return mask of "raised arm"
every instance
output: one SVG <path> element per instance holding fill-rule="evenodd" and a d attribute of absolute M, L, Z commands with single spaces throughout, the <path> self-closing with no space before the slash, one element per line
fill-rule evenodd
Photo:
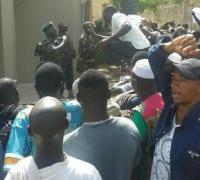
<path fill-rule="evenodd" d="M 170 39 L 168 38 L 164 38 L 162 41 L 155 45 L 153 45 L 149 51 L 149 57 L 148 57 L 150 65 L 155 77 L 156 82 L 160 92 L 161 92 L 164 99 L 165 101 L 170 94 L 170 75 L 164 71 L 164 65 L 166 61 L 169 54 L 163 50 L 163 46 L 160 44 L 163 42 L 170 41 Z"/>
<path fill-rule="evenodd" d="M 125 35 L 132 29 L 131 25 L 127 22 L 125 23 L 124 23 L 118 32 L 113 34 L 110 36 L 106 38 L 101 41 L 101 46 L 103 46 L 109 43 L 110 41 L 119 39 L 121 37 Z"/>
<path fill-rule="evenodd" d="M 197 48 L 197 44 L 196 40 L 193 35 L 189 34 L 183 36 L 181 36 L 171 41 L 170 40 L 169 38 L 165 38 L 157 44 L 153 46 L 152 47 L 149 52 L 149 61 L 156 80 L 159 89 L 162 94 L 165 101 L 166 101 L 169 96 L 170 98 L 170 79 L 171 79 L 170 75 L 165 69 L 165 63 L 169 54 L 175 52 L 179 54 L 183 57 L 195 57 L 199 56 L 200 50 L 198 49 Z"/>

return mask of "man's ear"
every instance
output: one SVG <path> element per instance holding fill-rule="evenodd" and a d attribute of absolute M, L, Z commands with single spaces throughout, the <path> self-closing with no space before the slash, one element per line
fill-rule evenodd
<path fill-rule="evenodd" d="M 33 135 L 31 129 L 29 125 L 28 129 L 28 133 L 30 137 L 31 136 Z"/>

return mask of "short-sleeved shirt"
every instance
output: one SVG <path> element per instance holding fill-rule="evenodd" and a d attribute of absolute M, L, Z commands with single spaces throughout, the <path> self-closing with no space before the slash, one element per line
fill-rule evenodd
<path fill-rule="evenodd" d="M 121 37 L 120 36 L 120 40 L 124 41 L 128 41 L 129 42 L 137 49 L 144 49 L 150 47 L 150 44 L 148 40 L 141 30 L 140 29 L 138 25 L 132 20 L 134 19 L 130 17 L 125 15 L 125 14 L 117 12 L 112 16 L 112 20 L 111 24 L 112 28 L 112 34 L 116 34 L 120 30 L 122 26 L 126 23 L 130 24 L 132 28 L 128 33 Z"/>
<path fill-rule="evenodd" d="M 9 138 L 7 147 L 5 155 L 4 171 L 7 171 L 12 168 L 13 165 L 19 160 L 30 155 L 34 154 L 34 145 L 32 140 L 28 133 L 29 121 L 29 115 L 31 111 L 33 106 L 29 106 L 29 107 L 19 112 L 16 117 L 12 126 L 11 132 Z M 83 116 L 80 105 L 78 102 L 70 101 L 63 101 L 63 104 L 65 109 L 67 113 L 67 118 L 69 121 L 69 125 L 70 129 L 74 129 L 81 125 Z"/>
<path fill-rule="evenodd" d="M 101 180 L 101 178 L 98 171 L 97 171 L 95 167 L 88 163 L 79 160 L 69 156 L 66 156 L 65 161 L 56 163 L 50 166 L 45 168 L 39 169 L 38 168 L 32 156 L 28 156 L 30 157 L 25 158 L 22 160 L 15 166 L 13 168 L 8 174 L 5 180 L 67 180 L 65 179 L 74 180 Z"/>
<path fill-rule="evenodd" d="M 140 160 L 141 156 L 141 137 L 134 123 L 129 119 L 121 117 L 112 117 L 108 120 L 104 121 L 104 123 L 91 125 L 83 125 L 79 128 L 69 134 L 65 135 L 64 140 L 64 151 L 71 156 L 82 160 L 88 162 L 92 164 L 98 169 L 103 180 L 126 180 L 131 179 L 131 175 L 133 168 L 137 166 Z"/>

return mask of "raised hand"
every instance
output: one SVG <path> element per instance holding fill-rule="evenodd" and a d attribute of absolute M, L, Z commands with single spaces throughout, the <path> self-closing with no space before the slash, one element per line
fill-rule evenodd
<path fill-rule="evenodd" d="M 198 45 L 196 40 L 194 36 L 191 34 L 188 34 L 181 36 L 175 39 L 170 42 L 164 44 L 164 50 L 169 53 L 171 53 L 175 52 L 179 54 L 183 57 L 188 58 L 192 57 L 196 57 L 196 58 L 200 57 L 200 49 L 198 49 Z"/>

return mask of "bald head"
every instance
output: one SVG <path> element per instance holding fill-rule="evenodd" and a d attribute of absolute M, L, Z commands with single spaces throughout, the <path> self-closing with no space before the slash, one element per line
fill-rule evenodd
<path fill-rule="evenodd" d="M 16 86 L 16 81 L 9 78 L 1 78 L 0 81 L 0 104 L 4 105 L 5 106 L 13 104 L 18 104 L 19 100 L 19 96 Z"/>
<path fill-rule="evenodd" d="M 65 112 L 63 104 L 58 100 L 52 97 L 45 97 L 41 99 L 35 104 L 35 105 L 32 110 L 29 117 L 30 121 L 30 125 L 31 135 L 37 139 L 39 139 L 45 142 L 57 140 L 55 138 L 61 139 L 62 140 L 65 128 L 67 123 L 66 118 L 66 112 Z"/>

